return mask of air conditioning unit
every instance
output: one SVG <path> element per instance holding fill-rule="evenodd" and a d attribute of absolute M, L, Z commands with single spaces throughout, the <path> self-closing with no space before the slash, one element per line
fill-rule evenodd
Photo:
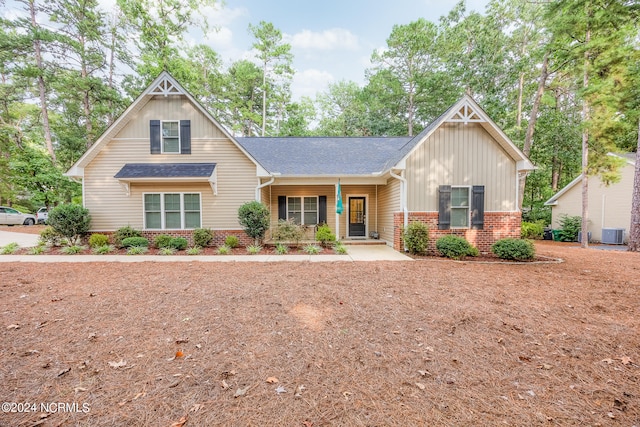
<path fill-rule="evenodd" d="M 617 245 L 623 244 L 624 236 L 625 229 L 619 228 L 602 228 L 602 237 L 601 242 L 604 244 L 619 244 Z"/>

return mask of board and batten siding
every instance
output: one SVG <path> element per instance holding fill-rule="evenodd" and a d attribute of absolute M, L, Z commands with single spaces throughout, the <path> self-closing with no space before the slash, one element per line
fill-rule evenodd
<path fill-rule="evenodd" d="M 440 185 L 457 185 L 464 186 L 485 185 L 485 211 L 516 211 L 516 163 L 478 123 L 445 123 L 437 129 L 407 158 L 406 169 L 408 207 L 409 211 L 438 211 L 438 189 Z"/>
<path fill-rule="evenodd" d="M 387 185 L 378 185 L 378 231 L 380 235 L 380 239 L 386 241 L 389 245 L 393 246 L 394 236 L 394 213 L 401 211 L 400 206 L 400 181 L 395 178 L 389 178 L 387 181 Z"/>
<path fill-rule="evenodd" d="M 202 226 L 215 229 L 238 229 L 237 210 L 240 205 L 255 198 L 255 190 L 257 183 L 255 164 L 206 117 L 183 96 L 155 97 L 133 116 L 126 126 L 108 143 L 84 169 L 84 203 L 92 215 L 92 231 L 111 231 L 126 225 L 143 229 L 142 193 L 147 191 L 154 192 L 202 192 Z M 209 182 L 185 183 L 131 183 L 129 197 L 114 175 L 127 163 L 198 163 L 207 162 L 216 163 L 218 195 L 214 196 Z M 149 121 L 154 119 L 165 120 L 191 120 L 192 154 L 150 154 Z"/>

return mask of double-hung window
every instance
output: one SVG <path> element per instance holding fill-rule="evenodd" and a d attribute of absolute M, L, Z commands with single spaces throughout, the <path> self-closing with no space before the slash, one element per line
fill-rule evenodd
<path fill-rule="evenodd" d="M 451 228 L 469 228 L 469 220 L 470 216 L 469 211 L 470 206 L 469 187 L 451 187 Z"/>
<path fill-rule="evenodd" d="M 294 221 L 296 224 L 307 225 L 314 225 L 318 224 L 318 196 L 308 196 L 306 197 L 287 197 L 287 218 Z"/>
<path fill-rule="evenodd" d="M 162 121 L 162 153 L 180 153 L 180 148 L 179 121 Z"/>
<path fill-rule="evenodd" d="M 201 205 L 199 193 L 146 193 L 144 196 L 144 215 L 145 229 L 188 229 L 199 228 L 201 225 Z"/>

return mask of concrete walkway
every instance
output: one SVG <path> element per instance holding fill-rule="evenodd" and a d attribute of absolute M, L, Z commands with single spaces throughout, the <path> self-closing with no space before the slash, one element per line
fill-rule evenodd
<path fill-rule="evenodd" d="M 252 255 L 199 255 L 193 256 L 183 255 L 173 256 L 151 255 L 0 255 L 0 263 L 15 262 L 35 262 L 40 263 L 63 262 L 75 263 L 80 262 L 191 262 L 195 261 L 208 262 L 337 262 L 376 261 L 413 261 L 413 259 L 385 245 L 347 245 L 347 255 L 278 255 L 274 254 Z M 37 245 L 39 235 L 0 231 L 0 247 L 16 241 L 21 247 L 32 247 Z"/>

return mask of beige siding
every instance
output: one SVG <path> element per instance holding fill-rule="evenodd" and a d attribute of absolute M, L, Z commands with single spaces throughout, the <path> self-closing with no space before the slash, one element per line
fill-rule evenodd
<path fill-rule="evenodd" d="M 348 239 L 349 196 L 366 196 L 366 204 L 365 208 L 366 212 L 366 236 L 368 237 L 371 231 L 375 231 L 378 225 L 377 220 L 377 213 L 379 212 L 379 208 L 376 197 L 376 185 L 343 185 L 341 188 L 344 211 L 340 218 L 339 239 Z"/>
<path fill-rule="evenodd" d="M 413 211 L 437 211 L 438 185 L 485 185 L 485 211 L 516 211 L 516 163 L 479 124 L 445 123 L 439 128 L 407 158 L 406 173 L 408 184 L 408 210 Z"/>
<path fill-rule="evenodd" d="M 600 241 L 602 237 L 602 228 L 625 228 L 625 241 L 629 232 L 631 217 L 631 209 L 634 174 L 634 169 L 633 165 L 628 165 L 621 170 L 621 181 L 606 187 L 598 177 L 594 176 L 589 178 L 588 221 L 588 229 L 591 233 L 593 240 Z M 580 181 L 558 199 L 557 205 L 552 207 L 552 228 L 560 228 L 560 220 L 563 215 L 574 216 L 581 216 L 582 204 L 582 187 Z"/>
<path fill-rule="evenodd" d="M 206 117 L 184 98 L 171 97 L 151 101 L 137 113 L 117 137 L 106 145 L 85 169 L 84 178 L 85 205 L 92 212 L 92 230 L 113 230 L 125 225 L 143 228 L 142 205 L 142 192 L 151 189 L 156 192 L 197 190 L 202 192 L 203 226 L 220 229 L 238 229 L 237 209 L 243 203 L 254 199 L 257 182 L 255 165 L 227 138 L 221 138 L 222 134 Z M 161 163 L 165 162 L 211 162 L 216 164 L 218 195 L 214 196 L 209 183 L 173 184 L 169 183 L 133 184 L 128 198 L 119 181 L 112 177 L 127 163 Z M 192 155 L 171 154 L 151 155 L 149 144 L 149 119 L 190 119 L 192 124 Z"/>
<path fill-rule="evenodd" d="M 380 238 L 392 245 L 394 236 L 394 213 L 401 211 L 400 206 L 400 183 L 398 179 L 393 178 L 389 178 L 387 185 L 378 186 L 378 231 L 380 234 Z"/>

